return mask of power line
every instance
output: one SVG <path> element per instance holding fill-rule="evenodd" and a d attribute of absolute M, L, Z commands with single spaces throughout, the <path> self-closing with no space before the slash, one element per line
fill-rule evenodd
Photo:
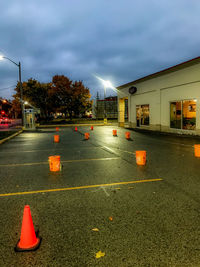
<path fill-rule="evenodd" d="M 12 85 L 13 86 L 5 87 L 5 88 L 0 88 L 0 91 L 4 91 L 4 90 L 12 89 L 17 86 L 16 85 Z M 13 87 L 13 88 L 12 87 Z"/>

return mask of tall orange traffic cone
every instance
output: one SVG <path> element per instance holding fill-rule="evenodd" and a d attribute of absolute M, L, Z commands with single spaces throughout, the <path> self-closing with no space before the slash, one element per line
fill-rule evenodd
<path fill-rule="evenodd" d="M 41 237 L 36 237 L 36 235 L 33 224 L 31 214 L 29 205 L 26 205 L 24 208 L 23 219 L 22 223 L 20 240 L 18 241 L 16 246 L 15 249 L 16 252 L 31 251 L 35 250 L 38 248 L 39 248 L 41 241 Z"/>

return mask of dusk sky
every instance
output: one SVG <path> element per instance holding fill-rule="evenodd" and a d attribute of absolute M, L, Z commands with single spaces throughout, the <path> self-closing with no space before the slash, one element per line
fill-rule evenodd
<path fill-rule="evenodd" d="M 161 1 L 157 0 L 69 0 L 18 0 L 9 0 L 0 2 L 1 15 L 0 20 L 0 53 L 18 63 L 20 61 L 22 65 L 22 82 L 30 78 L 36 79 L 41 82 L 51 82 L 52 77 L 57 74 L 66 76 L 73 80 L 82 80 L 85 86 L 89 88 L 93 99 L 98 91 L 103 98 L 103 86 L 100 81 L 96 79 L 94 74 L 112 82 L 115 87 L 196 57 L 200 56 L 200 0 L 165 0 Z M 0 97 L 12 98 L 18 78 L 18 68 L 6 59 L 0 62 Z M 107 96 L 115 94 L 111 90 L 107 90 Z"/>

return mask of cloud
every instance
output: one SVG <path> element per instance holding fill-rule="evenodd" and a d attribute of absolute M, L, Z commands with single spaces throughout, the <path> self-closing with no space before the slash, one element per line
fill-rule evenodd
<path fill-rule="evenodd" d="M 44 82 L 49 82 L 54 74 L 63 74 L 74 80 L 82 80 L 90 89 L 94 97 L 97 90 L 102 91 L 102 86 L 91 74 L 95 73 L 106 79 L 111 79 L 116 86 L 171 66 L 200 55 L 199 54 L 200 37 L 198 33 L 200 20 L 199 15 L 200 3 L 194 0 L 187 1 L 183 0 L 166 1 L 148 0 L 138 1 L 126 0 L 122 1 L 106 0 L 97 1 L 91 0 L 75 0 L 45 1 L 21 0 L 20 3 L 14 0 L 10 0 L 0 4 L 1 16 L 0 33 L 1 31 L 0 52 L 18 62 L 20 60 L 22 64 L 22 79 L 26 80 L 31 77 Z M 0 89 L 16 82 L 18 73 L 14 66 L 0 62 Z M 5 92 L 0 91 L 0 95 Z"/>

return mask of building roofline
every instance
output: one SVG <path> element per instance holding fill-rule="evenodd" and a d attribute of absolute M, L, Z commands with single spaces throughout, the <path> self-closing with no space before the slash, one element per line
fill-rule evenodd
<path fill-rule="evenodd" d="M 190 66 L 200 63 L 200 57 L 197 57 L 192 59 L 181 63 L 168 68 L 152 74 L 146 76 L 135 80 L 131 82 L 121 85 L 115 88 L 120 89 L 122 89 L 128 86 L 130 86 L 136 83 L 144 82 L 144 81 L 152 79 L 160 76 L 174 72 L 187 67 Z"/>

